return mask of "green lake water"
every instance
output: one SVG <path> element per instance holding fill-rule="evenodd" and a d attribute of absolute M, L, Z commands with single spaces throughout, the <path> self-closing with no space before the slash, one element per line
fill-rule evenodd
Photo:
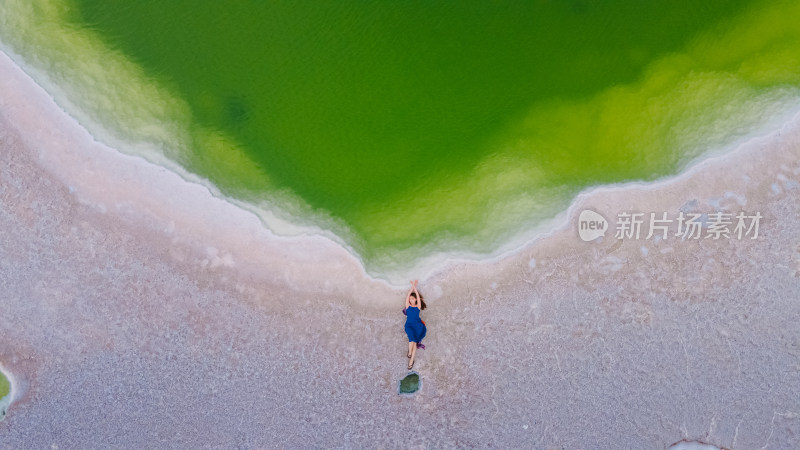
<path fill-rule="evenodd" d="M 308 1 L 32 1 L 5 0 L 1 7 L 0 33 L 3 43 L 44 74 L 43 85 L 57 86 L 72 112 L 100 139 L 145 143 L 215 184 L 225 194 L 254 204 L 278 206 L 283 215 L 337 232 L 372 268 L 404 264 L 437 251 L 493 252 L 505 242 L 561 212 L 578 191 L 599 184 L 655 179 L 677 173 L 694 158 L 727 148 L 744 137 L 761 132 L 796 109 L 800 79 L 800 8 L 793 2 L 490 1 Z"/>
<path fill-rule="evenodd" d="M 8 395 L 10 391 L 10 384 L 8 380 L 5 375 L 1 372 L 0 373 L 0 399 L 2 399 Z"/>

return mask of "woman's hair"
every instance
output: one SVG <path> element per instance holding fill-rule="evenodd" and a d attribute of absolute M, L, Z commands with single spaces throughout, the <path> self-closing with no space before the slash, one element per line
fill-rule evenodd
<path fill-rule="evenodd" d="M 424 301 L 424 297 L 420 294 L 419 293 L 420 306 L 420 310 L 422 310 L 426 309 L 426 305 Z M 412 292 L 409 294 L 415 298 L 417 298 L 417 296 L 415 292 Z"/>

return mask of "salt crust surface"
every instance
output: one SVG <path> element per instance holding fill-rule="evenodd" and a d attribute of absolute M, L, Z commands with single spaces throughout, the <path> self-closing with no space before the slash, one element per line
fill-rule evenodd
<path fill-rule="evenodd" d="M 796 119 L 771 135 L 750 141 L 735 152 L 699 163 L 678 178 L 654 185 L 598 189 L 582 194 L 569 210 L 569 223 L 515 253 L 489 263 L 457 263 L 421 281 L 428 296 L 426 349 L 419 352 L 415 368 L 424 377 L 425 389 L 413 397 L 397 396 L 397 381 L 407 373 L 401 291 L 366 276 L 355 258 L 328 240 L 316 237 L 282 238 L 271 234 L 253 217 L 155 165 L 103 148 L 66 116 L 4 55 L 0 55 L 0 284 L 3 312 L 0 316 L 0 362 L 15 378 L 15 398 L 0 428 L 0 447 L 194 446 L 301 447 L 448 447 L 452 446 L 650 448 L 692 442 L 730 448 L 788 448 L 800 446 L 800 258 L 800 128 Z M 619 212 L 741 211 L 762 213 L 759 239 L 643 240 L 605 238 L 589 244 L 578 239 L 574 218 L 587 207 L 612 220 Z"/>

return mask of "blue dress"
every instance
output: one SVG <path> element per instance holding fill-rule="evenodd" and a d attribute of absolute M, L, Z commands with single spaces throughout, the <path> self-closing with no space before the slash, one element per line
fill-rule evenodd
<path fill-rule="evenodd" d="M 420 308 L 411 306 L 413 307 L 408 307 L 406 311 L 407 317 L 405 325 L 405 330 L 409 340 L 409 342 L 415 342 L 419 343 L 425 337 L 427 330 L 426 326 L 420 318 Z"/>

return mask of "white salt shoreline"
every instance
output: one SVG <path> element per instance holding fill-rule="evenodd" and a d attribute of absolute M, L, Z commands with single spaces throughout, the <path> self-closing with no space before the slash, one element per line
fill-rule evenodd
<path fill-rule="evenodd" d="M 539 241 L 571 227 L 586 200 L 601 195 L 633 189 L 659 191 L 687 179 L 721 158 L 732 159 L 734 154 L 746 152 L 750 144 L 770 136 L 756 135 L 742 139 L 725 149 L 708 152 L 685 165 L 679 173 L 648 182 L 633 181 L 589 187 L 578 193 L 565 211 L 532 229 L 524 230 L 490 254 L 460 251 L 433 253 L 400 272 L 368 274 L 358 254 L 331 231 L 315 227 L 286 224 L 276 216 L 258 218 L 253 206 L 225 197 L 214 188 L 156 163 L 120 152 L 97 141 L 78 123 L 58 106 L 50 95 L 32 79 L 4 52 L 0 50 L 0 73 L 3 77 L 2 107 L 10 112 L 11 123 L 32 147 L 38 148 L 41 165 L 63 182 L 78 199 L 103 211 L 115 210 L 133 220 L 137 207 L 142 221 L 169 234 L 181 229 L 174 239 L 208 244 L 208 265 L 234 266 L 239 260 L 258 265 L 263 262 L 248 249 L 249 243 L 238 241 L 223 231 L 237 230 L 236 235 L 252 237 L 275 246 L 295 247 L 284 254 L 287 258 L 307 256 L 317 260 L 336 260 L 347 266 L 349 276 L 357 275 L 384 293 L 389 289 L 404 288 L 407 279 L 426 279 L 465 263 L 493 264 L 523 252 Z M 785 130 L 800 127 L 800 113 L 794 112 L 774 122 L 775 128 Z M 42 117 L 46 117 L 47 129 L 41 127 Z M 231 252 L 220 252 L 217 247 L 230 248 Z M 250 256 L 234 258 L 233 253 Z M 279 235 L 273 228 L 283 230 Z"/>
<path fill-rule="evenodd" d="M 191 245 L 207 256 L 197 261 L 204 266 L 217 267 L 253 267 L 254 273 L 284 272 L 285 281 L 307 288 L 336 289 L 328 280 L 361 279 L 359 291 L 374 294 L 391 292 L 390 284 L 367 276 L 360 263 L 353 255 L 324 235 L 279 236 L 268 230 L 254 214 L 213 195 L 207 187 L 186 181 L 177 174 L 141 158 L 116 151 L 98 142 L 82 127 L 59 107 L 49 95 L 28 76 L 4 53 L 0 52 L 0 104 L 11 124 L 26 141 L 27 145 L 38 150 L 39 164 L 60 180 L 79 201 L 101 211 L 116 214 L 153 230 L 163 232 L 174 241 Z"/>

